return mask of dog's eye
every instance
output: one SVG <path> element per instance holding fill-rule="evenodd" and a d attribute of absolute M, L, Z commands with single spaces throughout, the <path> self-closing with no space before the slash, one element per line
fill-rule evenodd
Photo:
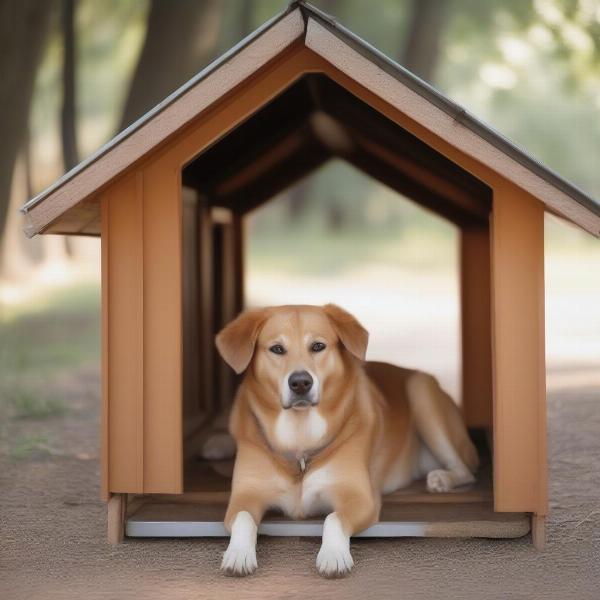
<path fill-rule="evenodd" d="M 280 344 L 275 344 L 269 348 L 270 351 L 275 354 L 282 355 L 286 353 L 286 351 L 284 347 Z"/>
<path fill-rule="evenodd" d="M 324 350 L 326 348 L 326 344 L 321 342 L 314 342 L 311 346 L 311 351 L 314 352 L 320 352 Z"/>

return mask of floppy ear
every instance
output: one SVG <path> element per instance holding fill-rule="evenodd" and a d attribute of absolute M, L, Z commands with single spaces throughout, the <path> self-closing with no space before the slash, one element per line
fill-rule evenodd
<path fill-rule="evenodd" d="M 218 333 L 215 340 L 218 351 L 227 364 L 228 364 L 239 374 L 243 372 L 248 366 L 252 358 L 260 329 L 267 317 L 267 309 L 253 309 L 242 313 Z"/>
<path fill-rule="evenodd" d="M 326 314 L 330 320 L 343 345 L 352 355 L 361 360 L 365 360 L 369 334 L 366 329 L 362 326 L 354 316 L 334 304 L 328 304 L 323 307 Z"/>

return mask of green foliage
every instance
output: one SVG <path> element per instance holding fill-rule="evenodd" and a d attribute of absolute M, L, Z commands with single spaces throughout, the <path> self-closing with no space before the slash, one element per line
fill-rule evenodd
<path fill-rule="evenodd" d="M 8 453 L 9 457 L 14 460 L 23 460 L 37 456 L 39 457 L 51 454 L 48 444 L 48 440 L 46 436 L 38 434 L 32 435 L 24 435 L 17 438 L 13 443 Z"/>
<path fill-rule="evenodd" d="M 16 418 L 22 418 L 43 419 L 55 416 L 62 416 L 67 412 L 68 408 L 63 398 L 52 396 L 45 396 L 43 390 L 35 390 L 17 389 L 8 394 L 8 401 L 13 411 Z"/>
<path fill-rule="evenodd" d="M 66 288 L 38 299 L 34 302 L 19 307 L 19 312 L 12 312 L 5 310 L 0 321 L 0 381 L 10 380 L 21 374 L 35 373 L 42 375 L 67 367 L 76 366 L 99 358 L 99 291 L 97 286 L 78 286 L 74 288 Z"/>

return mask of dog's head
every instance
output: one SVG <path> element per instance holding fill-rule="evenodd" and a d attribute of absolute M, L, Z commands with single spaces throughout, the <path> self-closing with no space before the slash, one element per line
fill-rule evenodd
<path fill-rule="evenodd" d="M 330 304 L 323 306 L 285 306 L 251 310 L 244 312 L 222 330 L 216 337 L 216 345 L 223 358 L 238 374 L 250 368 L 255 378 L 268 397 L 279 402 L 284 409 L 307 409 L 318 404 L 323 398 L 328 386 L 335 387 L 343 382 L 349 362 L 364 360 L 368 341 L 368 333 L 352 315 L 335 305 Z"/>

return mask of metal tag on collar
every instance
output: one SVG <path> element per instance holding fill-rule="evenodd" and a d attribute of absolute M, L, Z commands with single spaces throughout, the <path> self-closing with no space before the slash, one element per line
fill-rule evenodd
<path fill-rule="evenodd" d="M 306 468 L 306 461 L 304 455 L 303 455 L 299 458 L 299 462 L 300 466 L 302 472 L 304 472 Z"/>

